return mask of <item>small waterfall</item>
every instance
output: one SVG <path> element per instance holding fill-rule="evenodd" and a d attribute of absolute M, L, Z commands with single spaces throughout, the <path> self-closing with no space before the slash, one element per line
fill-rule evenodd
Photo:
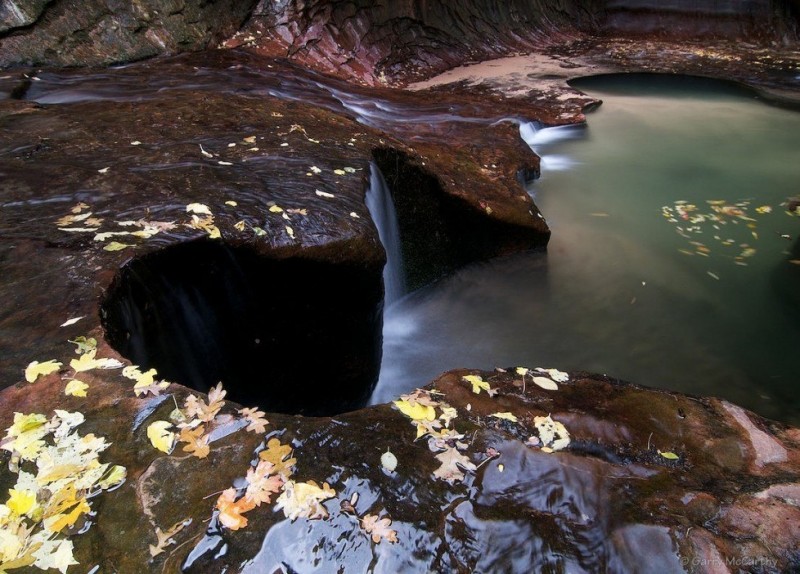
<path fill-rule="evenodd" d="M 365 202 L 375 225 L 378 231 L 379 237 L 386 253 L 387 262 L 384 268 L 383 275 L 385 294 L 385 306 L 389 305 L 404 295 L 406 291 L 399 227 L 394 203 L 386 182 L 379 168 L 375 163 L 371 162 L 370 188 L 366 194 Z"/>

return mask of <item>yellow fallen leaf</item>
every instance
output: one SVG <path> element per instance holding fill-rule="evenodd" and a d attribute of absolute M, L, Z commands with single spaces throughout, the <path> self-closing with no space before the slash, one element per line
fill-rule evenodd
<path fill-rule="evenodd" d="M 173 450 L 176 439 L 176 434 L 168 429 L 173 425 L 168 421 L 155 421 L 148 426 L 147 431 L 147 435 L 152 445 L 157 449 L 168 454 Z"/>
<path fill-rule="evenodd" d="M 435 409 L 431 406 L 422 404 L 417 402 L 413 404 L 405 400 L 396 400 L 392 402 L 403 414 L 414 420 L 423 420 L 432 421 L 436 419 Z"/>
<path fill-rule="evenodd" d="M 280 206 L 276 205 L 272 205 L 269 209 L 270 212 L 275 213 L 282 213 L 284 210 Z"/>
<path fill-rule="evenodd" d="M 480 394 L 481 390 L 485 390 L 489 396 L 493 396 L 496 392 L 495 390 L 492 390 L 488 382 L 484 381 L 481 376 L 477 375 L 470 375 L 464 376 L 461 379 L 471 384 L 473 393 Z"/>
<path fill-rule="evenodd" d="M 77 372 L 81 372 L 96 369 L 112 369 L 122 367 L 122 363 L 116 359 L 108 358 L 95 358 L 97 350 L 96 349 L 92 349 L 80 355 L 78 359 L 74 359 L 70 361 L 70 367 Z"/>
<path fill-rule="evenodd" d="M 53 533 L 58 533 L 66 527 L 72 527 L 80 517 L 81 515 L 89 513 L 91 509 L 85 498 L 80 498 L 69 512 L 54 515 L 44 519 L 43 525 L 46 530 Z"/>
<path fill-rule="evenodd" d="M 71 379 L 67 384 L 64 391 L 65 395 L 69 395 L 79 397 L 87 397 L 87 389 L 89 388 L 87 384 L 77 379 Z"/>
<path fill-rule="evenodd" d="M 125 479 L 127 475 L 127 471 L 125 467 L 120 465 L 113 465 L 103 478 L 97 482 L 97 486 L 105 490 L 109 489 L 122 483 Z"/>
<path fill-rule="evenodd" d="M 538 386 L 546 390 L 558 390 L 558 384 L 546 377 L 538 376 L 532 378 L 533 382 Z"/>
<path fill-rule="evenodd" d="M 489 415 L 489 416 L 513 422 L 519 422 L 516 416 L 509 412 L 498 412 Z"/>
<path fill-rule="evenodd" d="M 218 520 L 226 527 L 232 530 L 237 530 L 246 526 L 249 520 L 241 514 L 255 508 L 255 503 L 243 497 L 236 500 L 237 492 L 235 488 L 227 488 L 220 496 L 217 501 L 216 506 L 219 511 Z"/>
<path fill-rule="evenodd" d="M 111 241 L 103 247 L 103 250 L 112 252 L 115 251 L 119 251 L 127 248 L 133 245 L 121 243 L 116 241 Z"/>
<path fill-rule="evenodd" d="M 63 364 L 54 360 L 50 360 L 41 363 L 37 361 L 32 361 L 25 370 L 25 377 L 27 382 L 32 383 L 40 376 L 50 374 L 59 370 L 62 365 Z"/>
<path fill-rule="evenodd" d="M 315 481 L 299 482 L 290 480 L 285 483 L 283 491 L 276 501 L 274 510 L 283 509 L 285 516 L 291 520 L 303 517 L 310 519 L 325 519 L 328 515 L 327 510 L 321 502 L 327 499 L 332 498 L 337 494 L 326 482 L 320 487 Z"/>
<path fill-rule="evenodd" d="M 237 202 L 232 200 L 227 200 L 229 201 L 225 201 L 225 204 L 229 206 L 234 207 L 238 206 L 238 204 Z"/>
<path fill-rule="evenodd" d="M 680 458 L 679 455 L 669 451 L 665 452 L 658 450 L 658 454 L 665 458 L 669 460 L 677 460 Z"/>
<path fill-rule="evenodd" d="M 31 511 L 36 506 L 36 493 L 25 490 L 18 490 L 13 488 L 8 490 L 9 494 L 9 498 L 5 504 L 11 511 L 20 516 L 24 515 Z"/>

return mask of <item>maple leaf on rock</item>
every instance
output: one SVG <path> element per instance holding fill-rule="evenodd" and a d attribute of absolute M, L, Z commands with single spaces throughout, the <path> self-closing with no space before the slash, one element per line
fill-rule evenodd
<path fill-rule="evenodd" d="M 283 509 L 285 516 L 291 520 L 303 517 L 310 519 L 325 519 L 329 514 L 321 501 L 334 497 L 336 493 L 326 482 L 320 487 L 315 481 L 299 482 L 290 480 L 285 483 L 283 491 L 276 501 L 275 510 Z"/>
<path fill-rule="evenodd" d="M 281 444 L 279 439 L 273 438 L 268 441 L 267 448 L 259 453 L 259 458 L 264 461 L 268 461 L 274 465 L 273 473 L 281 475 L 285 479 L 289 477 L 293 471 L 293 467 L 297 462 L 295 458 L 291 458 L 292 450 L 291 446 Z"/>
<path fill-rule="evenodd" d="M 204 422 L 211 422 L 221 409 L 224 404 L 224 399 L 226 392 L 222 387 L 222 383 L 218 383 L 218 385 L 212 388 L 208 393 L 208 403 L 199 398 L 195 395 L 190 395 L 186 398 L 185 405 L 185 410 L 188 417 L 197 419 Z"/>
<path fill-rule="evenodd" d="M 361 526 L 367 534 L 371 535 L 371 539 L 377 544 L 384 540 L 393 543 L 397 542 L 397 534 L 395 530 L 389 528 L 392 521 L 389 517 L 380 518 L 376 515 L 366 514 L 361 520 Z"/>
<path fill-rule="evenodd" d="M 237 490 L 234 488 L 228 488 L 221 494 L 216 503 L 216 507 L 219 511 L 218 518 L 223 525 L 232 530 L 237 530 L 246 526 L 249 520 L 241 514 L 254 508 L 256 504 L 242 497 L 237 500 Z"/>
<path fill-rule="evenodd" d="M 253 502 L 257 507 L 262 503 L 269 503 L 273 494 L 278 493 L 285 482 L 282 477 L 273 473 L 275 469 L 274 465 L 270 462 L 262 459 L 255 468 L 252 467 L 248 469 L 246 479 L 248 485 L 244 497 Z"/>
<path fill-rule="evenodd" d="M 454 447 L 447 447 L 445 451 L 436 455 L 436 459 L 441 462 L 441 466 L 437 469 L 433 473 L 436 478 L 452 483 L 465 479 L 465 475 L 461 468 L 471 471 L 477 468 L 466 456 L 461 453 Z"/>
<path fill-rule="evenodd" d="M 238 411 L 249 423 L 246 429 L 247 431 L 262 434 L 265 432 L 266 426 L 269 422 L 265 417 L 265 413 L 257 408 L 243 408 Z"/>
<path fill-rule="evenodd" d="M 185 443 L 182 450 L 192 454 L 196 457 L 202 459 L 208 456 L 210 449 L 208 444 L 209 436 L 204 434 L 205 428 L 202 424 L 194 428 L 188 427 L 182 427 L 178 440 Z"/>

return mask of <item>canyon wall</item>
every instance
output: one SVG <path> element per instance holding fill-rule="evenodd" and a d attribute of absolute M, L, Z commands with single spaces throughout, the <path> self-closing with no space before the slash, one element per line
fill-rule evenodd
<path fill-rule="evenodd" d="M 200 0 L 139 0 L 129 3 L 116 0 L 7 0 L 0 4 L 0 67 L 32 65 L 62 66 L 99 65 L 127 62 L 162 54 L 201 50 L 224 42 L 229 46 L 247 45 L 265 54 L 286 57 L 310 67 L 375 84 L 387 79 L 410 79 L 435 73 L 465 62 L 483 60 L 561 43 L 582 33 L 689 38 L 735 39 L 758 43 L 796 43 L 800 0 L 419 0 L 219 0 L 211 2 Z"/>

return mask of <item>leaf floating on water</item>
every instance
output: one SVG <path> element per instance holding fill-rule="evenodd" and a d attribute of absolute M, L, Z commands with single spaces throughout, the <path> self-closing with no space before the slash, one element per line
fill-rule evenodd
<path fill-rule="evenodd" d="M 66 327 L 72 325 L 76 323 L 85 317 L 86 316 L 79 316 L 81 317 L 77 317 L 69 319 L 60 325 L 60 327 Z"/>
<path fill-rule="evenodd" d="M 87 384 L 77 379 L 71 379 L 67 384 L 64 391 L 65 395 L 69 395 L 79 397 L 87 397 L 87 389 L 89 388 Z"/>
<path fill-rule="evenodd" d="M 260 237 L 268 235 L 266 231 L 260 227 L 256 226 L 255 225 L 252 229 L 257 237 Z"/>
<path fill-rule="evenodd" d="M 320 197 L 327 198 L 333 198 L 336 196 L 333 194 L 329 193 L 319 190 L 315 190 L 316 195 Z"/>
<path fill-rule="evenodd" d="M 109 171 L 110 167 L 107 167 L 97 170 L 99 174 L 105 174 Z"/>
<path fill-rule="evenodd" d="M 25 378 L 27 382 L 32 383 L 40 376 L 47 375 L 58 371 L 63 364 L 54 360 L 50 360 L 41 363 L 37 361 L 33 361 L 25 368 Z"/>
<path fill-rule="evenodd" d="M 312 173 L 316 174 L 320 174 L 322 171 L 321 169 L 316 166 L 312 166 L 309 168 Z"/>
<path fill-rule="evenodd" d="M 665 452 L 658 450 L 658 454 L 662 456 L 664 458 L 670 460 L 677 460 L 680 458 L 679 455 L 669 451 Z"/>
<path fill-rule="evenodd" d="M 169 430 L 172 426 L 171 422 L 162 420 L 151 423 L 147 428 L 147 435 L 153 447 L 167 454 L 171 453 L 174 447 L 176 440 L 176 434 Z"/>
<path fill-rule="evenodd" d="M 371 536 L 372 541 L 378 545 L 383 539 L 393 544 L 397 542 L 397 532 L 389 527 L 392 522 L 389 517 L 379 518 L 377 515 L 367 514 L 361 519 L 360 524 L 365 533 Z"/>
<path fill-rule="evenodd" d="M 142 142 L 137 140 L 130 142 L 130 145 L 135 146 L 141 145 Z"/>
<path fill-rule="evenodd" d="M 226 161 L 220 161 L 222 160 L 218 161 L 218 164 L 222 166 L 229 166 L 233 165 L 233 163 Z"/>
<path fill-rule="evenodd" d="M 334 172 L 334 174 L 342 176 L 346 175 L 346 173 L 348 173 L 341 169 L 335 169 Z"/>
<path fill-rule="evenodd" d="M 518 418 L 510 412 L 499 412 L 488 415 L 495 418 L 511 421 L 515 423 L 518 422 Z"/>
<path fill-rule="evenodd" d="M 210 153 L 205 150 L 201 144 L 199 144 L 199 147 L 202 155 L 209 158 L 213 158 L 213 154 Z"/>
<path fill-rule="evenodd" d="M 246 143 L 251 144 L 255 143 L 256 139 L 256 136 L 250 136 L 243 138 L 243 140 L 242 141 Z"/>
<path fill-rule="evenodd" d="M 282 213 L 284 210 L 280 206 L 276 205 L 272 205 L 269 209 L 270 212 L 273 213 Z"/>
<path fill-rule="evenodd" d="M 285 225 L 285 229 L 287 233 L 290 237 L 291 239 L 295 239 L 295 234 L 293 228 L 287 225 L 286 227 Z"/>
<path fill-rule="evenodd" d="M 237 202 L 232 200 L 227 200 L 229 201 L 225 201 L 225 204 L 229 206 L 234 207 L 238 206 L 238 204 Z"/>

